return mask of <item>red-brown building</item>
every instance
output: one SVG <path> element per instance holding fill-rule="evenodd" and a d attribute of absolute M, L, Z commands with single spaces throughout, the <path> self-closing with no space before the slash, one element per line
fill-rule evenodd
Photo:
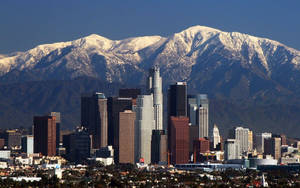
<path fill-rule="evenodd" d="M 119 117 L 119 163 L 129 163 L 134 164 L 135 162 L 134 153 L 135 133 L 135 125 L 136 113 L 131 111 L 132 110 L 125 110 L 124 112 L 120 112 Z"/>
<path fill-rule="evenodd" d="M 188 163 L 189 161 L 189 118 L 184 116 L 181 116 L 177 117 L 171 116 L 170 119 L 170 147 L 171 163 L 174 164 L 181 164 Z"/>
<path fill-rule="evenodd" d="M 56 117 L 54 116 L 35 116 L 33 122 L 34 120 L 34 153 L 41 153 L 42 155 L 49 156 L 55 156 L 56 154 Z"/>
<path fill-rule="evenodd" d="M 210 141 L 206 138 L 200 138 L 198 139 L 193 141 L 193 150 L 194 158 L 194 162 L 196 162 L 195 159 L 198 159 L 201 154 L 209 153 L 210 151 Z"/>

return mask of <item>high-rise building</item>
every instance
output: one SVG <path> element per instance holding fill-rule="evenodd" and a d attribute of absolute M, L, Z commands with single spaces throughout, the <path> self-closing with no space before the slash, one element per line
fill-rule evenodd
<path fill-rule="evenodd" d="M 108 102 L 108 145 L 112 145 L 115 153 L 114 158 L 115 163 L 119 163 L 119 137 L 122 136 L 118 134 L 120 134 L 120 124 L 121 122 L 119 118 L 119 114 L 125 110 L 131 110 L 132 108 L 132 98 L 108 97 Z"/>
<path fill-rule="evenodd" d="M 253 132 L 249 130 L 248 135 L 248 151 L 252 151 L 253 149 Z"/>
<path fill-rule="evenodd" d="M 168 115 L 169 117 L 174 116 L 174 117 L 183 116 L 187 117 L 187 86 L 186 82 L 178 82 L 174 85 L 170 85 L 170 87 L 168 91 Z"/>
<path fill-rule="evenodd" d="M 56 147 L 58 150 L 60 142 L 60 138 L 61 122 L 61 116 L 60 112 L 50 112 L 49 115 L 51 116 L 55 116 L 56 118 Z"/>
<path fill-rule="evenodd" d="M 154 115 L 155 125 L 155 130 L 163 130 L 163 102 L 162 83 L 162 79 L 160 76 L 160 70 L 156 65 L 155 67 L 150 69 L 149 71 L 148 82 L 148 90 L 149 94 L 152 94 L 153 98 Z"/>
<path fill-rule="evenodd" d="M 239 148 L 240 146 L 239 152 L 240 150 L 241 154 L 247 152 L 248 152 L 249 146 L 249 129 L 247 128 L 240 127 L 236 127 L 232 129 L 231 129 L 229 133 L 229 138 L 234 139 L 238 142 L 239 142 Z"/>
<path fill-rule="evenodd" d="M 80 126 L 78 127 L 77 127 L 75 132 L 71 134 L 67 135 L 64 135 L 63 138 L 64 145 L 66 148 L 66 156 L 69 161 L 77 163 L 81 163 L 84 161 L 89 157 L 90 157 L 91 141 L 90 135 L 88 129 L 84 127 Z"/>
<path fill-rule="evenodd" d="M 167 163 L 167 135 L 166 135 L 164 130 L 153 130 L 152 132 L 151 149 L 151 162 L 154 164 L 163 163 Z"/>
<path fill-rule="evenodd" d="M 0 150 L 4 148 L 5 144 L 5 139 L 4 138 L 0 138 Z"/>
<path fill-rule="evenodd" d="M 270 133 L 258 133 L 257 135 L 256 133 L 255 140 L 255 147 L 258 153 L 263 154 L 264 152 L 264 140 L 268 138 L 271 138 L 272 136 L 272 134 Z"/>
<path fill-rule="evenodd" d="M 153 96 L 151 95 L 139 95 L 137 99 L 136 115 L 135 128 L 136 126 L 135 133 L 135 139 L 136 137 L 135 144 L 135 157 L 136 161 L 138 161 L 142 158 L 143 159 L 145 164 L 150 164 L 151 162 L 151 144 L 152 130 L 154 129 L 155 125 L 154 117 L 153 100 Z"/>
<path fill-rule="evenodd" d="M 240 150 L 239 152 L 240 148 L 239 143 L 237 140 L 233 139 L 227 139 L 224 144 L 224 158 L 225 160 L 238 159 L 240 158 Z"/>
<path fill-rule="evenodd" d="M 200 106 L 197 110 L 197 116 L 196 121 L 197 119 L 196 123 L 199 128 L 199 138 L 209 137 L 208 130 L 208 108 Z"/>
<path fill-rule="evenodd" d="M 190 121 L 191 124 L 193 125 L 197 125 L 199 128 L 199 138 L 205 137 L 209 137 L 209 101 L 207 95 L 208 94 L 199 94 L 195 95 L 188 95 L 188 114 Z"/>
<path fill-rule="evenodd" d="M 54 116 L 35 116 L 33 120 L 34 128 L 34 153 L 41 153 L 42 155 L 49 156 L 55 156 L 56 154 L 56 117 Z"/>
<path fill-rule="evenodd" d="M 215 123 L 213 130 L 213 148 L 216 149 L 218 144 L 221 143 L 221 138 L 220 137 L 219 130 L 216 124 Z"/>
<path fill-rule="evenodd" d="M 170 147 L 171 163 L 174 164 L 181 164 L 188 163 L 189 161 L 189 118 L 187 117 L 181 116 L 177 117 L 171 116 L 170 119 Z"/>
<path fill-rule="evenodd" d="M 22 152 L 24 152 L 28 154 L 33 154 L 34 152 L 34 137 L 31 135 L 24 135 L 26 136 L 22 136 L 21 142 L 22 148 Z"/>
<path fill-rule="evenodd" d="M 21 133 L 17 130 L 13 129 L 15 130 L 7 130 L 5 133 L 5 144 L 9 149 L 16 148 L 20 148 L 21 146 Z"/>
<path fill-rule="evenodd" d="M 88 128 L 89 134 L 92 135 L 92 145 L 94 149 L 99 149 L 99 148 L 107 146 L 108 134 L 108 129 L 107 108 L 107 100 L 104 94 L 105 93 L 99 93 L 97 92 L 92 95 L 83 95 L 81 98 L 81 125 L 87 128 Z"/>
<path fill-rule="evenodd" d="M 170 137 L 171 129 L 171 116 L 176 117 L 182 116 L 185 117 L 187 116 L 187 86 L 186 82 L 178 82 L 175 84 L 170 86 L 168 90 L 168 128 L 167 126 L 168 134 L 168 149 L 170 152 L 171 148 L 171 135 Z"/>
<path fill-rule="evenodd" d="M 264 154 L 268 155 L 272 155 L 274 158 L 275 159 L 279 160 L 281 156 L 281 138 L 279 137 L 271 137 L 273 138 L 268 138 L 264 140 Z"/>
<path fill-rule="evenodd" d="M 129 163 L 134 164 L 135 162 L 135 154 L 134 156 L 135 150 L 134 151 L 135 141 L 135 125 L 136 113 L 130 110 L 125 110 L 124 112 L 120 112 L 119 115 L 119 153 L 118 162 L 121 163 Z"/>

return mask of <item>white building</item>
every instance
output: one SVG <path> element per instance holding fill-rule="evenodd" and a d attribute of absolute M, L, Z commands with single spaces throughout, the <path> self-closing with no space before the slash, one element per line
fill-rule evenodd
<path fill-rule="evenodd" d="M 199 128 L 199 138 L 209 137 L 208 130 L 208 108 L 200 106 L 197 111 L 197 124 Z"/>
<path fill-rule="evenodd" d="M 241 154 L 249 151 L 249 131 L 251 131 L 247 128 L 240 127 L 236 127 L 230 130 L 230 138 L 235 139 L 239 142 L 239 145 Z"/>
<path fill-rule="evenodd" d="M 237 140 L 233 139 L 227 139 L 224 144 L 224 159 L 226 160 L 239 159 L 240 157 L 240 149 L 239 142 Z"/>
<path fill-rule="evenodd" d="M 0 150 L 0 159 L 10 159 L 11 151 L 9 150 Z"/>
<path fill-rule="evenodd" d="M 256 133 L 255 140 L 255 146 L 258 153 L 263 154 L 264 152 L 264 140 L 268 138 L 271 138 L 272 136 L 272 134 L 270 133 L 258 133 L 257 135 Z"/>
<path fill-rule="evenodd" d="M 27 136 L 22 136 L 21 143 L 22 147 L 22 151 L 28 154 L 29 156 L 29 154 L 33 154 L 34 152 L 34 137 L 31 135 L 25 135 Z"/>
<path fill-rule="evenodd" d="M 153 102 L 153 96 L 151 95 L 139 95 L 137 99 L 136 115 L 135 128 L 135 155 L 136 161 L 139 161 L 139 159 L 143 158 L 145 164 L 150 164 L 151 162 L 151 145 L 152 131 L 155 127 L 154 115 Z"/>
<path fill-rule="evenodd" d="M 153 103 L 154 111 L 155 129 L 158 130 L 163 130 L 163 102 L 162 83 L 162 79 L 160 76 L 160 70 L 156 65 L 155 67 L 149 70 L 148 85 L 149 93 L 153 95 Z"/>
<path fill-rule="evenodd" d="M 216 147 L 221 141 L 220 137 L 219 130 L 216 124 L 215 123 L 213 130 L 213 146 L 215 150 L 216 148 Z"/>

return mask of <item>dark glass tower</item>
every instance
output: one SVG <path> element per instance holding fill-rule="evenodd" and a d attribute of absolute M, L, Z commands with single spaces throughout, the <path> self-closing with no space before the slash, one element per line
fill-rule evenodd
<path fill-rule="evenodd" d="M 104 94 L 96 92 L 92 95 L 83 95 L 81 98 L 81 125 L 87 128 L 88 128 L 89 134 L 92 135 L 92 148 L 94 149 L 98 149 L 102 147 L 106 147 L 107 145 L 108 128 L 107 111 L 107 99 L 106 99 Z"/>

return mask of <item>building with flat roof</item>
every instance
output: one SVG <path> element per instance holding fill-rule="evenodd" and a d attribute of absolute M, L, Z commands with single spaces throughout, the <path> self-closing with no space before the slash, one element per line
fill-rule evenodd
<path fill-rule="evenodd" d="M 187 117 L 181 116 L 177 117 L 171 116 L 170 119 L 170 147 L 171 163 L 174 164 L 181 164 L 188 163 L 189 161 L 189 118 Z"/>
<path fill-rule="evenodd" d="M 54 116 L 35 116 L 33 120 L 34 126 L 34 153 L 41 153 L 42 155 L 49 156 L 55 156 L 56 154 L 56 117 Z"/>
<path fill-rule="evenodd" d="M 92 146 L 94 149 L 98 149 L 102 147 L 106 147 L 108 144 L 108 125 L 107 104 L 107 100 L 104 94 L 105 93 L 101 93 L 97 92 L 96 93 L 84 95 L 81 96 L 81 125 L 87 128 L 88 130 L 90 135 L 92 135 Z"/>

